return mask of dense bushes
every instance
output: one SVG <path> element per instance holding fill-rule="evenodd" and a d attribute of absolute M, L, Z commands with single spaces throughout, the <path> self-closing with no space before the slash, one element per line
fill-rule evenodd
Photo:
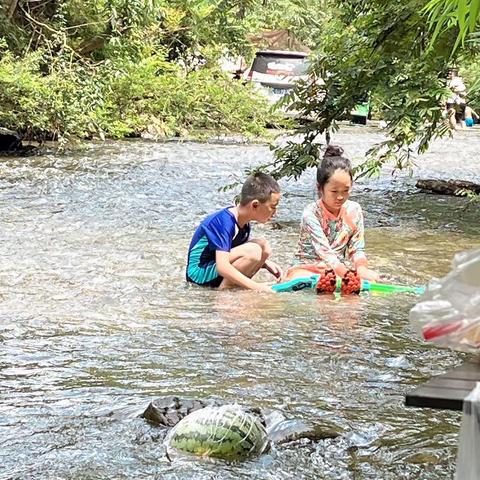
<path fill-rule="evenodd" d="M 271 118 L 266 101 L 262 98 L 252 94 L 251 87 L 229 79 L 215 69 L 206 68 L 183 75 L 169 63 L 154 57 L 137 64 L 129 64 L 120 75 L 110 82 L 108 97 L 109 104 L 117 106 L 122 122 L 130 129 L 138 131 L 150 126 L 161 134 L 172 135 L 184 131 L 203 129 L 223 131 L 234 131 L 252 134 L 258 134 L 262 132 L 266 121 Z M 159 75 L 155 73 L 160 70 L 164 72 Z"/>
<path fill-rule="evenodd" d="M 70 62 L 57 56 L 52 64 L 52 58 L 44 51 L 38 50 L 19 59 L 4 50 L 0 63 L 0 125 L 22 131 L 27 137 L 40 139 L 51 138 L 65 140 L 73 136 L 83 138 L 95 136 L 117 138 L 136 133 L 147 131 L 158 137 L 193 133 L 199 129 L 207 129 L 222 132 L 232 131 L 247 134 L 259 134 L 271 115 L 264 100 L 252 94 L 250 87 L 227 78 L 215 69 L 207 68 L 187 75 L 177 66 L 164 60 L 161 56 L 155 55 L 138 62 L 124 61 L 120 66 L 108 60 L 97 64 L 84 61 Z"/>
<path fill-rule="evenodd" d="M 273 120 L 267 103 L 247 86 L 225 77 L 216 66 L 224 53 L 251 53 L 252 47 L 246 40 L 246 34 L 253 28 L 263 29 L 267 13 L 261 0 L 251 0 L 211 2 L 172 0 L 46 0 L 39 3 L 0 0 L 0 125 L 21 131 L 27 138 L 67 140 L 74 137 L 89 138 L 94 136 L 118 138 L 147 131 L 155 136 L 190 135 L 203 131 L 231 132 L 256 135 L 262 132 L 265 125 Z M 195 69 L 198 58 L 202 58 L 205 64 L 200 70 Z M 268 12 L 276 12 L 276 7 L 268 5 Z"/>

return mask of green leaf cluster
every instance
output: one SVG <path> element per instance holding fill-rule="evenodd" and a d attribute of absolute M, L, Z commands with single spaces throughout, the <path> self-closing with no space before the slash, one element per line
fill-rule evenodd
<path fill-rule="evenodd" d="M 477 0 L 430 0 L 424 8 L 424 12 L 427 14 L 429 26 L 433 33 L 430 42 L 430 47 L 434 48 L 437 41 L 441 36 L 453 30 L 458 31 L 457 36 L 452 48 L 452 55 L 456 52 L 459 46 L 464 46 L 467 36 L 477 33 L 477 29 L 480 18 L 480 2 Z"/>
<path fill-rule="evenodd" d="M 43 71 L 45 62 L 51 57 L 40 49 L 19 59 L 7 52 L 0 60 L 0 125 L 22 131 L 27 137 L 39 140 L 54 139 L 65 141 L 71 138 L 111 137 L 117 138 L 148 131 L 153 137 L 160 138 L 168 136 L 195 135 L 198 130 L 205 129 L 217 132 L 235 132 L 253 136 L 263 132 L 265 121 L 273 117 L 265 100 L 252 94 L 251 89 L 227 78 L 215 69 L 205 69 L 185 75 L 180 67 L 176 66 L 159 55 L 149 57 L 139 62 L 128 62 L 124 60 L 120 66 L 107 61 L 96 65 L 79 62 L 57 62 L 46 75 Z"/>
<path fill-rule="evenodd" d="M 264 99 L 249 88 L 224 76 L 218 69 L 218 58 L 227 52 L 237 52 L 251 48 L 245 38 L 252 20 L 248 15 L 261 4 L 256 0 L 108 0 L 81 2 L 77 0 L 45 1 L 37 4 L 4 0 L 0 2 L 0 125 L 22 131 L 26 137 L 40 139 L 52 138 L 65 140 L 75 137 L 120 137 L 147 131 L 156 137 L 190 134 L 199 129 L 255 135 L 263 133 L 265 124 L 277 121 Z"/>
<path fill-rule="evenodd" d="M 328 139 L 333 136 L 339 119 L 347 118 L 354 105 L 368 97 L 373 105 L 375 114 L 386 122 L 388 139 L 370 150 L 366 159 L 359 169 L 358 175 L 378 173 L 384 163 L 393 161 L 397 168 L 410 168 L 415 155 L 425 152 L 433 139 L 449 132 L 445 120 L 445 101 L 449 94 L 446 84 L 447 73 L 454 60 L 450 55 L 457 39 L 455 30 L 446 31 L 432 43 L 432 33 L 428 27 L 424 1 L 408 0 L 404 2 L 377 0 L 344 0 L 340 2 L 330 2 L 330 18 L 324 24 L 321 44 L 311 70 L 311 80 L 300 85 L 290 96 L 292 106 L 312 121 L 296 130 L 302 139 L 300 145 L 290 142 L 276 149 L 277 161 L 271 170 L 274 174 L 298 177 L 304 167 L 315 163 L 304 159 L 318 144 L 317 135 L 325 133 Z M 464 49 L 458 52 L 465 64 L 476 65 L 475 52 Z"/>

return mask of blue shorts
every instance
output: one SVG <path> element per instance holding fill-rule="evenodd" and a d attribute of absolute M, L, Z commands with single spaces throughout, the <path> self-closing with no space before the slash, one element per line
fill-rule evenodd
<path fill-rule="evenodd" d="M 219 286 L 224 278 L 220 276 L 217 271 L 215 262 L 211 261 L 206 264 L 201 261 L 202 257 L 201 250 L 192 250 L 187 267 L 186 276 L 187 281 L 203 286 L 213 287 L 215 288 Z"/>
<path fill-rule="evenodd" d="M 188 274 L 188 271 L 186 277 L 186 278 L 188 282 L 207 287 L 215 288 L 219 287 L 223 280 L 223 277 L 219 276 L 217 276 L 210 280 L 208 280 L 201 282 L 193 280 Z"/>
<path fill-rule="evenodd" d="M 474 121 L 473 118 L 466 118 L 465 121 L 466 126 L 468 127 L 472 127 L 474 125 Z"/>

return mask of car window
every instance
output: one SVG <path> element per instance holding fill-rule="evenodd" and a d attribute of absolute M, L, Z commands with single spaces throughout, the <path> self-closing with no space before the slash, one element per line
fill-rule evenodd
<path fill-rule="evenodd" d="M 303 57 L 292 57 L 273 55 L 263 55 L 257 55 L 254 61 L 252 68 L 253 71 L 264 74 L 279 75 L 298 76 L 307 74 L 309 63 L 307 58 Z"/>

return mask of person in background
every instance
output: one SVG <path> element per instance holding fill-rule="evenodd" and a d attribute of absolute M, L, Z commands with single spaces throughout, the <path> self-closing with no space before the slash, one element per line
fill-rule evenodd
<path fill-rule="evenodd" d="M 330 145 L 326 150 L 323 158 L 317 169 L 317 187 L 319 199 L 306 206 L 303 213 L 297 250 L 295 254 L 296 264 L 287 271 L 285 281 L 315 273 L 323 274 L 329 268 L 333 269 L 337 277 L 344 277 L 349 270 L 355 269 L 359 277 L 364 280 L 379 281 L 379 274 L 369 268 L 365 251 L 363 213 L 359 204 L 349 199 L 353 181 L 353 175 L 350 161 L 343 156 L 343 150 L 339 147 Z"/>
<path fill-rule="evenodd" d="M 221 209 L 205 218 L 195 231 L 189 247 L 186 274 L 187 281 L 199 285 L 225 289 L 237 286 L 258 291 L 272 292 L 270 285 L 256 282 L 251 278 L 263 267 L 279 280 L 283 273 L 278 265 L 270 260 L 271 250 L 269 243 L 263 239 L 250 239 L 251 221 L 265 223 L 275 215 L 280 199 L 280 187 L 274 178 L 267 174 L 259 172 L 251 175 L 247 178 L 242 187 L 239 204 Z"/>
<path fill-rule="evenodd" d="M 475 119 L 479 120 L 479 116 L 470 106 L 466 105 L 465 110 L 465 124 L 467 127 L 471 127 L 476 123 Z"/>
<path fill-rule="evenodd" d="M 447 86 L 450 90 L 451 94 L 446 102 L 447 115 L 450 127 L 455 130 L 459 127 L 464 127 L 465 116 L 464 118 L 466 102 L 465 100 L 466 94 L 466 87 L 462 79 L 459 75 L 457 69 L 454 68 L 449 71 L 447 79 Z"/>

